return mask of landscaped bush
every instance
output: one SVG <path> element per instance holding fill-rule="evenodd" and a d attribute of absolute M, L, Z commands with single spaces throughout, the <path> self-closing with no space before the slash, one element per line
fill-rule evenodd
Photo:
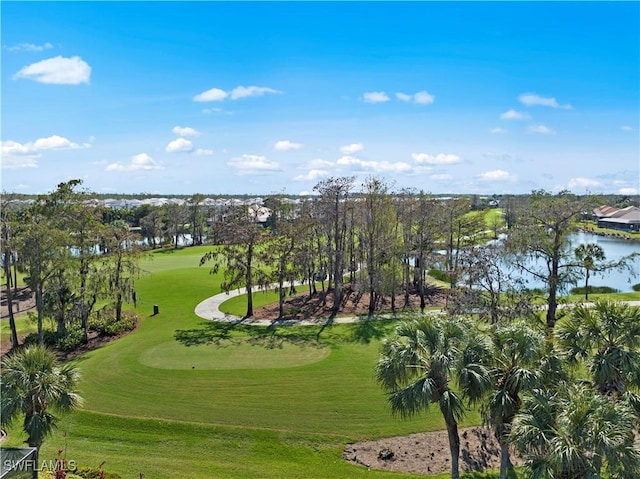
<path fill-rule="evenodd" d="M 49 330 L 43 330 L 43 341 L 44 345 L 52 348 L 56 346 L 57 342 L 56 332 Z M 26 346 L 34 345 L 38 344 L 38 332 L 34 332 L 29 334 L 24 338 L 23 343 Z"/>
<path fill-rule="evenodd" d="M 640 292 L 640 283 L 636 284 L 635 283 L 632 287 L 633 291 Z"/>
<path fill-rule="evenodd" d="M 56 344 L 57 349 L 64 351 L 71 351 L 77 349 L 84 341 L 84 335 L 82 329 L 78 328 L 74 328 L 68 330 L 66 334 L 63 338 L 57 339 Z"/>
<path fill-rule="evenodd" d="M 588 286 L 588 294 L 603 294 L 616 293 L 620 291 L 616 289 L 606 286 Z M 575 287 L 570 290 L 571 294 L 577 295 L 581 295 L 585 294 L 585 287 Z"/>
<path fill-rule="evenodd" d="M 123 311 L 119 322 L 116 320 L 114 311 L 105 311 L 103 310 L 98 312 L 89 319 L 89 329 L 96 331 L 101 335 L 110 336 L 114 336 L 134 329 L 138 323 L 139 317 L 134 312 L 128 311 Z"/>
<path fill-rule="evenodd" d="M 84 479 L 121 479 L 121 476 L 115 473 L 106 472 L 99 468 L 83 467 L 77 469 L 76 474 Z"/>

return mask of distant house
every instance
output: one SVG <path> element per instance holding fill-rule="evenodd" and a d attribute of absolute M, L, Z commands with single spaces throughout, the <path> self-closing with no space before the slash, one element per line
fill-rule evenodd
<path fill-rule="evenodd" d="M 636 232 L 640 231 L 640 208 L 633 206 L 620 209 L 605 205 L 604 205 L 594 209 L 594 213 L 598 227 L 619 230 L 629 232 Z"/>

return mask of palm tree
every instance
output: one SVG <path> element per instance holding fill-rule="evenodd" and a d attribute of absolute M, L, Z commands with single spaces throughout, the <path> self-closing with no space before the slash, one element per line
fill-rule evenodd
<path fill-rule="evenodd" d="M 602 477 L 633 478 L 640 477 L 640 452 L 634 444 L 635 415 L 627 403 L 612 401 L 606 397 L 592 393 L 591 388 L 583 384 L 565 385 L 557 389 L 537 390 L 525 397 L 522 413 L 518 414 L 513 421 L 510 440 L 525 457 L 529 477 L 540 479 L 594 479 Z"/>
<path fill-rule="evenodd" d="M 389 394 L 392 413 L 405 417 L 413 416 L 428 408 L 432 404 L 437 404 L 445 420 L 448 434 L 451 457 L 451 479 L 458 479 L 460 446 L 458 423 L 465 413 L 464 399 L 476 402 L 490 386 L 488 370 L 481 364 L 489 349 L 482 335 L 471 334 L 473 330 L 470 322 L 462 319 L 445 320 L 433 317 L 426 317 L 417 320 L 402 322 L 397 328 L 394 336 L 383 341 L 382 351 L 375 370 L 377 380 Z M 452 388 L 451 383 L 455 378 L 456 388 Z"/>
<path fill-rule="evenodd" d="M 13 423 L 18 417 L 23 416 L 23 430 L 28 436 L 25 442 L 38 450 L 46 438 L 56 426 L 57 418 L 51 412 L 68 412 L 78 407 L 82 400 L 77 392 L 78 374 L 74 365 L 68 364 L 58 365 L 54 353 L 42 346 L 31 346 L 4 357 L 2 363 L 0 390 L 0 423 L 3 428 Z"/>
<path fill-rule="evenodd" d="M 574 250 L 574 254 L 580 263 L 580 264 L 585 270 L 585 300 L 588 300 L 588 284 L 591 271 L 595 270 L 597 266 L 596 262 L 605 260 L 605 254 L 603 248 L 594 243 L 589 243 L 587 244 L 581 244 Z"/>
<path fill-rule="evenodd" d="M 492 346 L 492 360 L 491 375 L 493 382 L 493 388 L 482 410 L 485 421 L 491 425 L 501 448 L 500 479 L 505 479 L 512 466 L 509 449 L 509 438 L 512 422 L 522 405 L 521 393 L 530 389 L 539 382 L 542 373 L 539 368 L 540 362 L 544 355 L 546 343 L 544 335 L 523 322 L 518 322 L 507 325 L 499 324 L 494 325 L 490 334 Z"/>
<path fill-rule="evenodd" d="M 609 301 L 598 301 L 591 307 L 581 305 L 576 308 L 571 316 L 563 320 L 556 331 L 557 343 L 570 364 L 575 364 L 582 360 L 586 362 L 593 383 L 600 394 L 613 397 L 617 399 L 627 396 L 630 386 L 633 390 L 640 388 L 640 308 L 622 303 Z"/>

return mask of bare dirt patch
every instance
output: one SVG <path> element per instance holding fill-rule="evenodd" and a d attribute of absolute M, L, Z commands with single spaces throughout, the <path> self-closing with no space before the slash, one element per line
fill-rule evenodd
<path fill-rule="evenodd" d="M 298 286 L 295 293 L 286 298 L 284 305 L 284 316 L 279 319 L 286 320 L 319 319 L 331 317 L 333 306 L 333 290 L 319 291 L 311 296 L 305 286 Z M 370 297 L 368 293 L 361 292 L 349 285 L 345 285 L 343 293 L 343 299 L 337 316 L 352 316 L 367 315 Z M 397 294 L 395 301 L 395 311 L 399 313 L 403 311 L 420 310 L 420 298 L 416 291 L 411 291 L 407 301 L 405 301 L 404 294 Z M 264 320 L 278 320 L 279 307 L 278 302 L 254 309 L 253 319 Z M 443 292 L 438 288 L 430 288 L 426 297 L 426 307 L 444 306 L 445 297 Z M 393 309 L 392 296 L 380 296 L 376 304 L 375 314 L 391 313 Z"/>
<path fill-rule="evenodd" d="M 344 459 L 368 468 L 420 474 L 436 474 L 450 472 L 451 463 L 447 431 L 434 432 L 413 434 L 408 436 L 395 437 L 349 444 L 345 448 L 343 454 Z M 500 449 L 496 439 L 490 429 L 485 427 L 473 427 L 460 430 L 460 470 L 465 472 L 482 471 L 489 469 L 500 469 Z M 511 458 L 513 465 L 522 465 L 522 459 L 512 452 Z"/>

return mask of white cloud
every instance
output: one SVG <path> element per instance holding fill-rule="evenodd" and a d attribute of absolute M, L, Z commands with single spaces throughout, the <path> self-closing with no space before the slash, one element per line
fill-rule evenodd
<path fill-rule="evenodd" d="M 530 127 L 529 127 L 528 131 L 531 133 L 535 133 L 548 135 L 552 135 L 556 134 L 555 130 L 552 129 L 544 125 L 535 125 Z"/>
<path fill-rule="evenodd" d="M 434 174 L 429 177 L 429 178 L 433 180 L 439 180 L 437 181 L 446 180 L 450 180 L 454 178 L 451 175 L 447 174 Z"/>
<path fill-rule="evenodd" d="M 267 160 L 265 156 L 244 154 L 241 157 L 233 158 L 226 164 L 230 167 L 236 169 L 238 174 L 255 174 L 267 171 L 274 171 L 279 169 L 279 163 Z"/>
<path fill-rule="evenodd" d="M 334 165 L 333 163 L 326 160 L 319 158 L 318 158 L 310 160 L 306 166 L 306 167 L 310 169 L 324 169 L 333 167 Z"/>
<path fill-rule="evenodd" d="M 393 163 L 385 161 L 380 162 L 376 161 L 366 161 L 350 156 L 344 156 L 336 161 L 336 165 L 347 167 L 351 169 L 357 170 L 372 171 L 377 173 L 400 172 L 407 172 L 412 170 L 412 166 L 404 162 L 397 162 Z"/>
<path fill-rule="evenodd" d="M 1 153 L 4 162 L 9 157 L 24 157 L 28 156 L 34 158 L 41 156 L 39 152 L 43 150 L 62 149 L 78 149 L 92 146 L 88 144 L 81 145 L 58 135 L 53 135 L 49 137 L 39 138 L 32 142 L 24 143 L 24 144 L 11 140 L 1 141 Z"/>
<path fill-rule="evenodd" d="M 288 151 L 301 149 L 303 145 L 299 143 L 295 143 L 288 140 L 280 140 L 276 142 L 275 143 L 273 147 L 276 151 Z"/>
<path fill-rule="evenodd" d="M 508 180 L 512 178 L 511 174 L 506 171 L 498 169 L 499 170 L 495 170 L 482 173 L 479 176 L 481 180 L 492 181 L 504 181 Z"/>
<path fill-rule="evenodd" d="M 459 156 L 452 154 L 445 154 L 441 153 L 437 155 L 432 155 L 425 153 L 413 153 L 411 156 L 416 163 L 423 164 L 443 165 L 448 164 L 455 164 L 460 162 L 461 160 Z"/>
<path fill-rule="evenodd" d="M 24 51 L 33 52 L 38 52 L 54 48 L 50 42 L 47 42 L 41 45 L 29 43 L 21 43 L 11 46 L 4 48 L 10 52 Z"/>
<path fill-rule="evenodd" d="M 196 156 L 211 156 L 214 154 L 213 150 L 209 149 L 197 148 L 193 154 Z"/>
<path fill-rule="evenodd" d="M 159 169 L 163 169 L 163 167 L 156 162 L 146 153 L 141 153 L 131 157 L 131 161 L 127 164 L 117 163 L 110 163 L 105 169 L 105 171 L 113 171 L 124 172 Z"/>
<path fill-rule="evenodd" d="M 530 115 L 526 113 L 515 111 L 517 110 L 510 109 L 500 115 L 500 119 L 504 119 L 523 120 L 530 119 Z"/>
<path fill-rule="evenodd" d="M 66 138 L 56 135 L 45 138 L 40 138 L 33 142 L 33 147 L 35 150 L 58 149 L 78 149 L 84 147 L 76 143 L 72 142 Z M 86 144 L 83 146 L 87 147 L 90 146 Z"/>
<path fill-rule="evenodd" d="M 257 96 L 261 96 L 267 93 L 276 94 L 281 92 L 272 88 L 267 87 L 251 86 L 247 87 L 243 86 L 238 86 L 231 91 L 230 96 L 231 99 L 234 100 L 241 98 Z"/>
<path fill-rule="evenodd" d="M 407 94 L 400 92 L 396 92 L 395 95 L 398 100 L 406 102 L 410 102 L 412 101 L 417 104 L 433 104 L 435 97 L 426 91 L 423 90 L 418 92 L 413 95 Z"/>
<path fill-rule="evenodd" d="M 216 88 L 212 88 L 201 93 L 195 96 L 194 96 L 193 100 L 197 102 L 202 102 L 221 101 L 225 99 L 229 94 L 223 90 Z"/>
<path fill-rule="evenodd" d="M 1 165 L 2 169 L 9 169 L 32 168 L 37 168 L 38 166 L 37 162 L 33 156 L 13 157 L 5 157 L 3 153 Z"/>
<path fill-rule="evenodd" d="M 575 178 L 571 178 L 568 183 L 568 187 L 570 190 L 577 189 L 585 189 L 601 185 L 597 180 L 592 179 L 583 177 L 577 177 Z"/>
<path fill-rule="evenodd" d="M 357 142 L 359 143 L 354 143 L 346 145 L 340 147 L 340 152 L 346 155 L 349 155 L 363 150 L 365 148 L 364 147 L 363 143 Z"/>
<path fill-rule="evenodd" d="M 228 92 L 218 88 L 213 88 L 205 91 L 195 96 L 193 100 L 197 102 L 201 102 L 222 101 L 228 98 L 232 100 L 236 100 L 242 98 L 257 96 L 261 96 L 268 93 L 274 94 L 281 93 L 280 91 L 268 87 L 252 86 L 238 86 Z M 209 109 L 204 112 L 220 111 L 216 109 Z"/>
<path fill-rule="evenodd" d="M 193 146 L 192 142 L 184 138 L 177 138 L 169 143 L 166 148 L 166 151 L 171 153 L 180 152 L 188 152 L 192 150 Z"/>
<path fill-rule="evenodd" d="M 624 131 L 634 131 L 634 128 L 630 126 L 626 125 L 625 125 L 620 128 Z"/>
<path fill-rule="evenodd" d="M 330 174 L 329 171 L 320 169 L 310 169 L 307 173 L 303 175 L 299 175 L 293 178 L 294 181 L 315 181 L 320 179 L 329 177 Z"/>
<path fill-rule="evenodd" d="M 502 134 L 507 132 L 508 131 L 500 127 L 496 127 L 489 130 L 491 134 Z"/>
<path fill-rule="evenodd" d="M 414 96 L 414 102 L 418 104 L 432 104 L 434 101 L 435 97 L 427 92 L 428 91 L 419 91 L 421 92 L 417 92 Z"/>
<path fill-rule="evenodd" d="M 368 103 L 380 103 L 389 101 L 390 99 L 385 92 L 365 92 L 363 95 L 363 100 Z"/>
<path fill-rule="evenodd" d="M 37 62 L 24 67 L 14 75 L 14 78 L 24 78 L 47 84 L 64 84 L 77 85 L 83 83 L 89 83 L 91 72 L 91 67 L 78 56 L 67 58 L 60 56 Z"/>
<path fill-rule="evenodd" d="M 638 194 L 638 190 L 634 188 L 626 187 L 627 188 L 623 188 L 619 189 L 618 194 L 625 195 L 636 195 Z"/>
<path fill-rule="evenodd" d="M 523 105 L 531 107 L 532 106 L 545 106 L 553 108 L 572 109 L 572 107 L 570 104 L 560 105 L 555 98 L 551 97 L 543 97 L 538 95 L 534 93 L 526 93 L 518 96 L 518 99 Z"/>
<path fill-rule="evenodd" d="M 185 137 L 186 136 L 199 136 L 200 132 L 190 127 L 185 127 L 175 126 L 172 130 L 173 133 L 179 136 Z"/>

